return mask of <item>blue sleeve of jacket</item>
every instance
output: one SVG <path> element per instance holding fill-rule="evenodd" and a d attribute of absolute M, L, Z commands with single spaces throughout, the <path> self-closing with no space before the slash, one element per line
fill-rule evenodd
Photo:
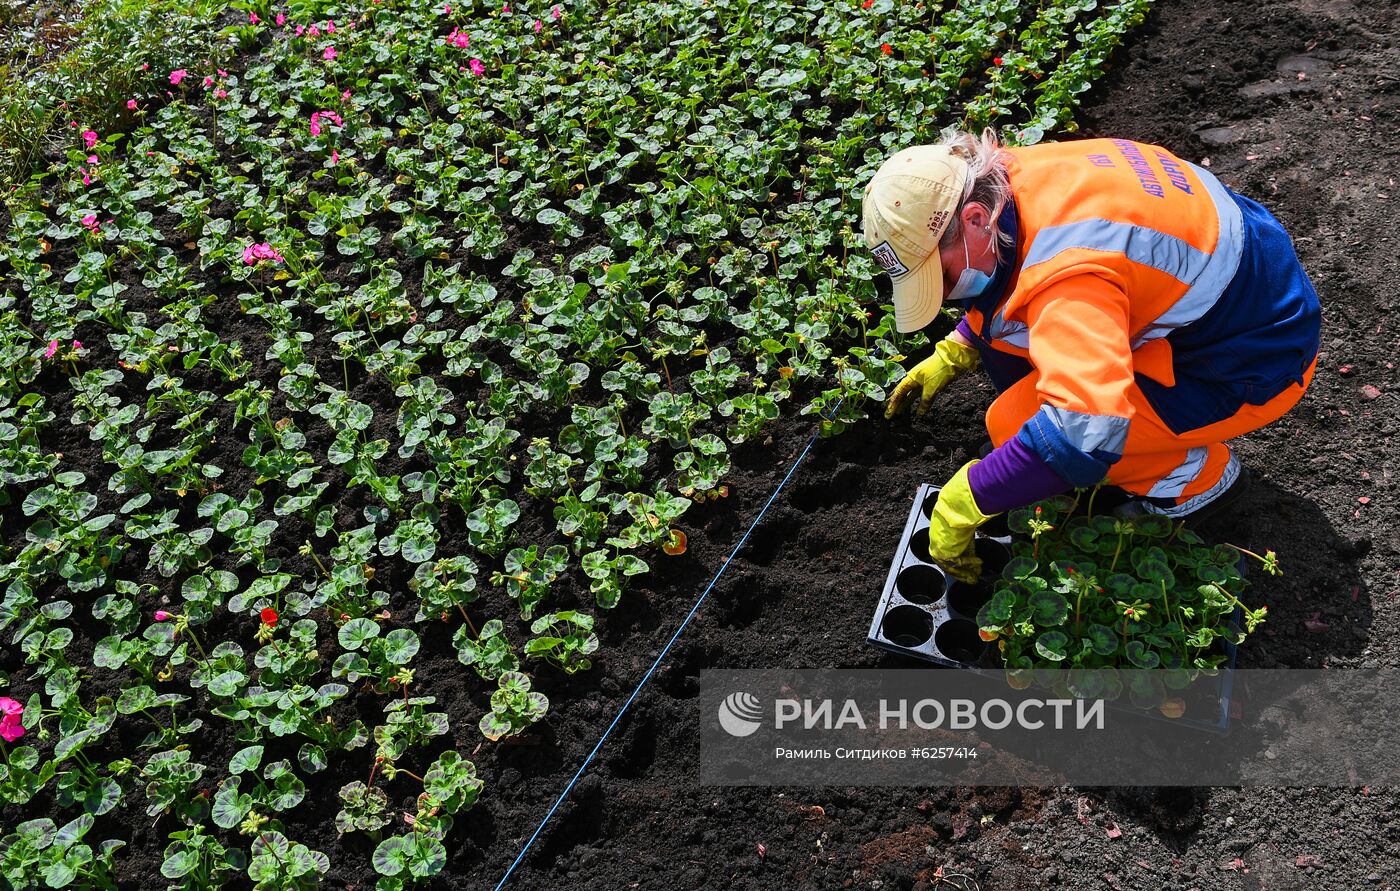
<path fill-rule="evenodd" d="M 1103 420 L 1123 421 L 1121 437 L 1116 446 L 1112 442 L 1100 440 L 1091 444 L 1083 435 L 1074 435 L 1075 413 L 1057 409 L 1043 404 L 1040 410 L 1022 426 L 1017 438 L 1070 486 L 1080 488 L 1095 485 L 1103 479 L 1111 465 L 1121 458 L 1121 440 L 1126 438 L 1126 419 L 1096 419 Z M 1065 415 L 1071 416 L 1066 424 Z"/>

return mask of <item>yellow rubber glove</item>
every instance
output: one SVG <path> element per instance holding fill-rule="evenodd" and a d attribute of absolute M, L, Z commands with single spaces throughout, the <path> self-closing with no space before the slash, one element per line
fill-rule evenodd
<path fill-rule="evenodd" d="M 948 572 L 955 580 L 974 584 L 982 574 L 982 563 L 974 549 L 974 532 L 991 517 L 983 514 L 976 504 L 968 479 L 968 470 L 981 459 L 974 459 L 959 469 L 941 490 L 932 514 L 929 532 L 929 549 L 931 558 Z"/>
<path fill-rule="evenodd" d="M 917 415 L 921 416 L 926 413 L 934 397 L 949 383 L 962 373 L 976 368 L 979 363 L 978 350 L 948 335 L 935 346 L 933 355 L 918 364 L 899 382 L 888 401 L 885 416 L 887 420 L 902 411 L 919 396 Z"/>

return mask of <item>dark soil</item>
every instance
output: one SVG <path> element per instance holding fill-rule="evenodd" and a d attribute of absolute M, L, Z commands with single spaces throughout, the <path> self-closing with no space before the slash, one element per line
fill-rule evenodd
<path fill-rule="evenodd" d="M 629 889 L 947 888 L 937 872 L 969 874 L 985 889 L 1343 889 L 1400 887 L 1395 789 L 1281 789 L 725 788 L 696 786 L 698 672 L 704 668 L 911 667 L 864 642 L 872 610 L 917 484 L 941 481 L 978 452 L 991 384 L 979 377 L 957 383 L 924 420 L 872 421 L 815 447 L 508 884 L 514 888 Z M 1234 189 L 1264 203 L 1284 222 L 1324 302 L 1325 331 L 1317 375 L 1308 396 L 1289 416 L 1235 444 L 1256 481 L 1239 510 L 1202 531 L 1249 548 L 1276 550 L 1287 573 L 1251 589 L 1271 609 L 1268 623 L 1238 654 L 1243 667 L 1388 667 L 1400 664 L 1395 598 L 1400 586 L 1400 537 L 1396 535 L 1397 331 L 1396 175 L 1400 4 L 1341 0 L 1235 0 L 1210 5 L 1163 0 L 1083 105 L 1081 132 L 1155 142 L 1209 167 Z M 774 448 L 746 451 L 730 491 L 737 503 L 690 539 L 699 545 L 610 620 L 596 692 L 560 704 L 541 743 L 500 758 L 486 776 L 489 794 L 465 820 L 467 837 L 451 854 L 452 888 L 493 888 L 805 442 L 811 428 L 789 423 L 774 434 Z"/>

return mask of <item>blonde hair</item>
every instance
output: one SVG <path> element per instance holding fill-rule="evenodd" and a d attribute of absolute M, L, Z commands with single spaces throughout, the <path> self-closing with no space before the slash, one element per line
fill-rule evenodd
<path fill-rule="evenodd" d="M 1015 240 L 1013 236 L 1000 230 L 998 220 L 1001 212 L 1013 198 L 1005 165 L 1008 159 L 993 128 L 985 128 L 979 136 L 960 131 L 947 132 L 936 144 L 948 147 L 965 160 L 968 166 L 968 173 L 963 189 L 963 195 L 940 241 L 940 247 L 949 247 L 961 237 L 963 228 L 961 213 L 970 202 L 988 208 L 998 260 L 1002 260 L 1004 251 L 1014 250 Z"/>

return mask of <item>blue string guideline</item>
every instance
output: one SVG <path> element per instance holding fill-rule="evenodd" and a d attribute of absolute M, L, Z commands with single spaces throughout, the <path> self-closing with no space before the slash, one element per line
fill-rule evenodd
<path fill-rule="evenodd" d="M 819 435 L 819 431 L 813 435 L 786 474 L 689 612 L 644 675 L 573 777 L 566 786 L 495 888 L 498 891 L 503 888 L 516 867 L 521 863 L 533 844 L 629 708 L 715 585 L 743 546 L 766 512 L 810 450 Z M 841 407 L 839 401 L 833 413 Z"/>

